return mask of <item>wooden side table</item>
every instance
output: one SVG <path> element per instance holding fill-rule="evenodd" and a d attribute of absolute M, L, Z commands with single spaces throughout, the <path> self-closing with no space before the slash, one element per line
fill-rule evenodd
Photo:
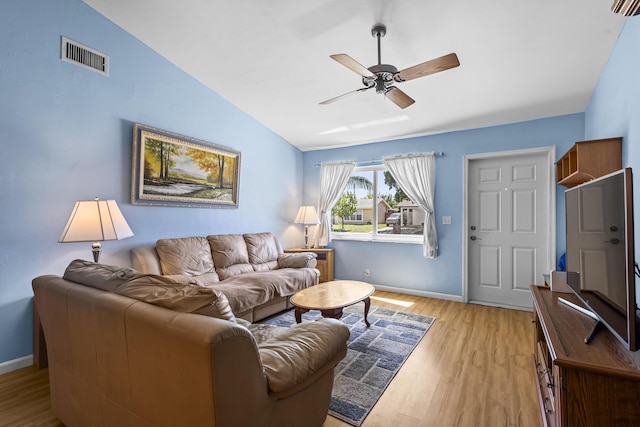
<path fill-rule="evenodd" d="M 320 271 L 320 283 L 326 282 L 334 280 L 334 249 L 328 248 L 290 248 L 283 251 L 286 253 L 290 253 L 311 252 L 317 254 L 317 264 L 316 268 Z"/>

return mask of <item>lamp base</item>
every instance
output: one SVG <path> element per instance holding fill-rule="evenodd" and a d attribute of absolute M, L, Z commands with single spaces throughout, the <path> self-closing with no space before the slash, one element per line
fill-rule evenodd
<path fill-rule="evenodd" d="M 100 254 L 101 252 L 101 246 L 100 242 L 94 242 L 92 245 L 92 249 L 94 261 L 96 263 L 98 263 Z"/>

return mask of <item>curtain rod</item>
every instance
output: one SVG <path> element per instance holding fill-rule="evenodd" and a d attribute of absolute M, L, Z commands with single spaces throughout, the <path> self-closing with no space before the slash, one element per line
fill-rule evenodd
<path fill-rule="evenodd" d="M 367 166 L 379 165 L 383 164 L 383 160 L 381 159 L 377 160 L 371 159 L 372 160 L 355 161 L 355 163 L 356 167 Z M 434 152 L 435 157 L 440 157 L 444 156 L 444 152 L 440 151 L 438 152 Z M 314 167 L 319 167 L 322 165 L 320 164 L 314 164 Z"/>

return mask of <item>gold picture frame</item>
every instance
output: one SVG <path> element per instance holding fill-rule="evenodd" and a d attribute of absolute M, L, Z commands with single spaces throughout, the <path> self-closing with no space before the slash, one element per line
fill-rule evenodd
<path fill-rule="evenodd" d="M 218 208 L 238 208 L 240 158 L 240 152 L 227 147 L 143 125 L 134 124 L 131 203 L 137 205 Z"/>

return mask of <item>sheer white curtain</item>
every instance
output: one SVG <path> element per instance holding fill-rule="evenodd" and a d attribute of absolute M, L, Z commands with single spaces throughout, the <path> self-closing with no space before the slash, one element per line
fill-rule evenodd
<path fill-rule="evenodd" d="M 346 186 L 349 179 L 354 171 L 355 163 L 352 161 L 346 162 L 325 163 L 321 164 L 320 198 L 318 206 L 318 210 L 320 217 L 320 223 L 316 230 L 314 237 L 314 246 L 326 246 L 331 240 L 330 230 L 332 225 L 331 212 L 332 209 L 339 199 Z"/>
<path fill-rule="evenodd" d="M 395 180 L 400 186 L 411 200 L 425 210 L 425 215 L 423 235 L 423 254 L 425 258 L 437 258 L 437 241 L 436 222 L 434 212 L 435 166 L 435 152 L 403 156 L 388 157 L 383 159 L 385 165 Z"/>

